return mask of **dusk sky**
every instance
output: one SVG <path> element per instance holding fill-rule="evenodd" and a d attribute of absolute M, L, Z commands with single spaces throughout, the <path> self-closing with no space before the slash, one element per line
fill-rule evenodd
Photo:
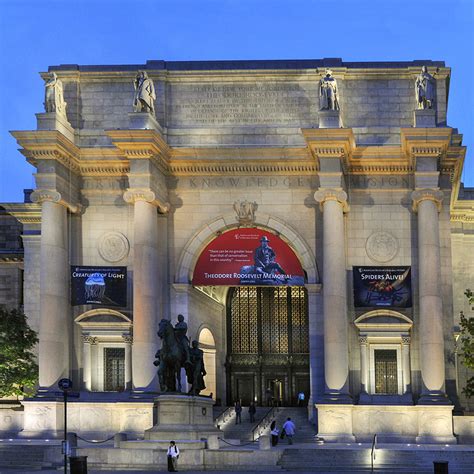
<path fill-rule="evenodd" d="M 23 201 L 23 188 L 34 188 L 33 169 L 19 152 L 9 130 L 32 130 L 36 128 L 35 113 L 43 111 L 43 82 L 38 73 L 47 70 L 49 65 L 70 64 L 142 64 L 149 60 L 314 59 L 338 56 L 345 61 L 404 61 L 428 59 L 445 61 L 452 70 L 448 111 L 448 125 L 457 127 L 464 136 L 464 143 L 468 148 L 463 177 L 466 186 L 474 186 L 474 65 L 474 0 L 246 0 L 93 0 L 0 0 L 0 202 Z"/>

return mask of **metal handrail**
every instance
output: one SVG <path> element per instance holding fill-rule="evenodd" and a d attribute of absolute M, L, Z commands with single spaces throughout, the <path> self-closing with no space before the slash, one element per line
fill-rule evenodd
<path fill-rule="evenodd" d="M 257 431 L 264 429 L 271 423 L 270 420 L 274 418 L 276 413 L 279 411 L 278 407 L 272 407 L 252 430 L 252 441 L 255 441 L 255 436 Z"/>
<path fill-rule="evenodd" d="M 376 457 L 376 451 L 375 451 L 377 448 L 377 434 L 374 434 L 373 439 L 371 451 L 371 473 L 375 472 L 374 471 L 374 461 Z"/>
<path fill-rule="evenodd" d="M 225 422 L 234 415 L 236 409 L 232 406 L 230 406 L 217 416 L 215 420 L 214 421 L 214 426 L 218 428 L 221 423 Z"/>

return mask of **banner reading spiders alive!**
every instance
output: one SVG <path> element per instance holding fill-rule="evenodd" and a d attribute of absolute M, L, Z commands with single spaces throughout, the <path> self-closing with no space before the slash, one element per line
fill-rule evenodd
<path fill-rule="evenodd" d="M 242 228 L 228 231 L 220 235 L 207 245 L 199 257 L 194 271 L 192 284 L 196 286 L 212 286 L 216 285 L 235 286 L 245 285 L 268 286 L 304 286 L 304 272 L 296 255 L 289 245 L 280 238 L 270 232 L 255 228 Z"/>

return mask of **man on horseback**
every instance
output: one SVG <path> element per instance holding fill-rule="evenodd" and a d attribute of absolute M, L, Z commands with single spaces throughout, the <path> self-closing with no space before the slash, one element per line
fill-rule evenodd
<path fill-rule="evenodd" d="M 190 358 L 190 353 L 189 340 L 186 334 L 188 327 L 183 315 L 179 314 L 177 318 L 178 322 L 174 325 L 175 336 L 178 343 L 182 348 L 185 354 L 186 358 L 184 362 L 184 366 L 188 366 L 192 365 Z"/>

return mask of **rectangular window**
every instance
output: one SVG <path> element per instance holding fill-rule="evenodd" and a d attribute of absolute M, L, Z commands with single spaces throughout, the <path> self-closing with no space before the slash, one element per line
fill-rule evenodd
<path fill-rule="evenodd" d="M 397 350 L 374 350 L 375 374 L 375 393 L 380 394 L 397 394 L 398 392 L 397 357 Z"/>
<path fill-rule="evenodd" d="M 125 388 L 125 348 L 104 348 L 104 359 L 105 363 L 104 380 L 104 391 L 123 391 Z"/>

